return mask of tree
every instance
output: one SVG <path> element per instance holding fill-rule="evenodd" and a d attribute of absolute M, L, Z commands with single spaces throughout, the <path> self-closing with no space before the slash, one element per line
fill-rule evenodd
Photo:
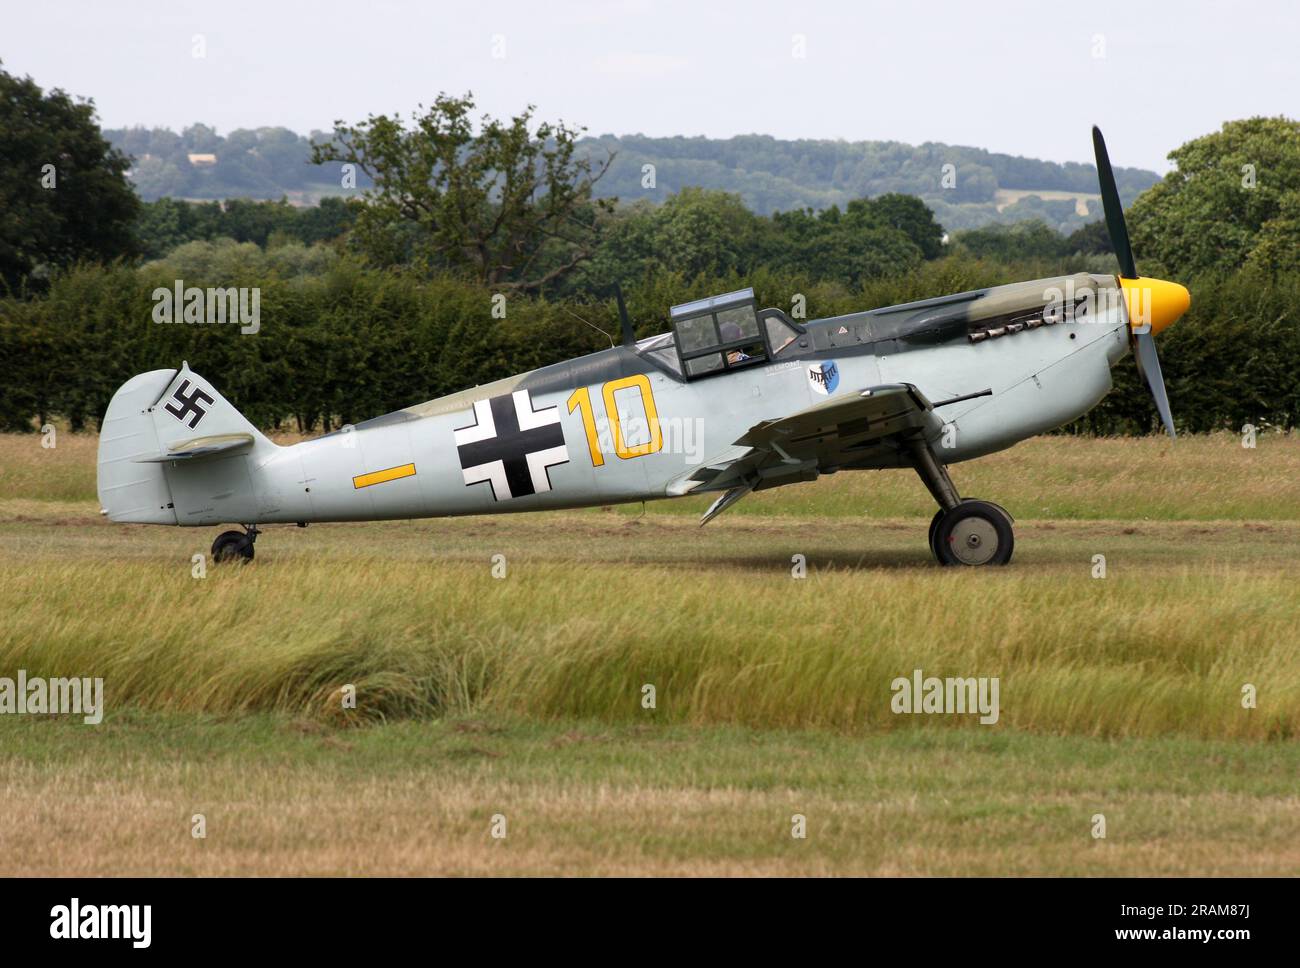
<path fill-rule="evenodd" d="M 866 216 L 877 225 L 887 226 L 903 232 L 922 253 L 925 259 L 934 259 L 943 253 L 943 227 L 935 220 L 933 211 L 918 197 L 896 193 L 888 193 L 871 199 L 853 200 L 848 205 L 848 212 L 853 213 L 856 206 L 861 206 Z"/>
<path fill-rule="evenodd" d="M 1300 192 L 1289 192 L 1280 197 L 1276 214 L 1262 225 L 1255 244 L 1252 248 L 1246 262 L 1247 268 L 1256 268 L 1270 274 L 1283 272 L 1300 273 Z"/>
<path fill-rule="evenodd" d="M 1070 253 L 1066 240 L 1045 222 L 1035 220 L 1007 225 L 994 225 L 957 233 L 954 239 L 958 246 L 975 256 L 1003 262 L 1036 259 L 1056 259 Z"/>
<path fill-rule="evenodd" d="M 1196 273 L 1229 271 L 1249 264 L 1268 272 L 1295 266 L 1300 238 L 1300 122 L 1286 118 L 1255 118 L 1226 122 L 1220 131 L 1189 141 L 1168 155 L 1178 166 L 1159 183 L 1140 196 L 1131 208 L 1128 222 L 1139 265 L 1145 271 L 1155 263 L 1173 278 L 1189 278 Z"/>
<path fill-rule="evenodd" d="M 1072 232 L 1066 239 L 1066 249 L 1068 253 L 1088 255 L 1113 253 L 1113 246 L 1104 220 L 1099 220 L 1088 224 Z"/>
<path fill-rule="evenodd" d="M 704 274 L 719 276 L 749 269 L 757 258 L 756 244 L 760 231 L 760 220 L 746 208 L 738 195 L 698 188 L 684 188 L 665 202 L 655 213 L 649 239 L 648 258 L 661 267 L 682 272 L 688 277 Z"/>
<path fill-rule="evenodd" d="M 875 200 L 859 199 L 850 202 L 843 213 L 836 205 L 815 214 L 808 209 L 774 214 L 772 219 L 777 235 L 769 261 L 774 267 L 809 273 L 813 278 L 839 281 L 850 286 L 857 286 L 868 280 L 906 273 L 916 268 L 924 259 L 923 252 L 904 229 L 890 224 L 889 217 L 903 210 L 893 201 L 899 196 L 887 196 L 884 209 L 876 208 Z"/>
<path fill-rule="evenodd" d="M 322 198 L 317 206 L 299 211 L 296 236 L 307 244 L 334 239 L 350 230 L 356 219 L 358 206 L 349 200 L 337 197 L 329 196 Z"/>
<path fill-rule="evenodd" d="M 106 142 L 96 122 L 93 101 L 75 100 L 57 88 L 46 94 L 28 77 L 19 79 L 0 69 L 0 170 L 6 174 L 0 181 L 0 283 L 15 288 L 34 275 L 84 259 L 111 259 L 133 251 L 132 225 L 140 203 L 124 176 L 131 162 Z"/>
<path fill-rule="evenodd" d="M 600 165 L 573 153 L 580 131 L 559 123 L 542 123 L 531 129 L 533 106 L 506 123 L 484 116 L 475 135 L 470 115 L 475 105 L 471 93 L 461 98 L 439 95 L 431 108 L 413 116 L 409 131 L 395 116 L 375 115 L 355 127 L 337 123 L 333 141 L 312 144 L 312 161 L 351 163 L 375 182 L 363 195 L 365 203 L 355 231 L 361 246 L 390 259 L 393 226 L 416 225 L 415 254 L 434 264 L 470 273 L 484 285 L 537 290 L 557 280 L 591 257 L 596 239 L 598 215 L 612 208 L 612 200 L 592 201 L 592 187 L 606 171 L 613 156 Z"/>
<path fill-rule="evenodd" d="M 615 280 L 628 287 L 653 272 L 677 273 L 688 280 L 701 276 L 719 277 L 750 272 L 764 260 L 771 223 L 748 210 L 738 195 L 697 187 L 687 187 L 657 205 L 645 198 L 601 218 L 600 243 L 591 260 L 566 279 L 563 288 L 566 292 L 604 293 Z"/>

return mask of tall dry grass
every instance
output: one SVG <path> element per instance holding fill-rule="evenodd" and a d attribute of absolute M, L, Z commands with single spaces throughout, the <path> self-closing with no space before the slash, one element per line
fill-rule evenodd
<path fill-rule="evenodd" d="M 747 570 L 566 563 L 514 567 L 505 580 L 494 580 L 485 567 L 455 562 L 412 562 L 360 556 L 321 560 L 290 558 L 233 569 L 213 569 L 200 581 L 174 564 L 0 561 L 0 669 L 7 674 L 104 676 L 108 706 L 215 712 L 277 710 L 341 721 L 492 711 L 536 717 L 870 730 L 975 727 L 975 717 L 894 715 L 890 707 L 890 682 L 921 667 L 926 675 L 1000 677 L 1002 728 L 1115 737 L 1172 734 L 1263 739 L 1300 733 L 1300 610 L 1293 578 L 1275 571 L 1260 577 L 1236 566 L 1205 564 L 1104 581 L 1029 570 L 961 574 L 934 569 L 821 571 L 802 581 Z M 1258 688 L 1258 709 L 1243 709 L 1240 690 L 1247 682 Z M 357 688 L 358 709 L 343 710 L 340 689 L 349 682 Z M 655 685 L 657 709 L 640 705 L 643 684 Z"/>

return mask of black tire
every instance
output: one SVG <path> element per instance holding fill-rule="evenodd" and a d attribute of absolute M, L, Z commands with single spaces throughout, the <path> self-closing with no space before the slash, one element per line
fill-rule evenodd
<path fill-rule="evenodd" d="M 928 534 L 928 545 L 932 554 L 936 560 L 941 560 L 938 548 L 936 544 L 936 536 L 940 522 L 945 512 L 941 508 L 935 514 L 930 524 Z"/>
<path fill-rule="evenodd" d="M 1014 524 L 1014 518 L 1005 508 L 993 502 L 988 502 L 981 499 L 973 498 L 963 498 L 963 501 L 978 501 L 982 503 L 988 504 L 1001 512 L 1007 519 L 1009 523 Z"/>
<path fill-rule="evenodd" d="M 1010 562 L 1014 549 L 1014 537 L 1011 523 L 1005 511 L 990 502 L 964 499 L 959 505 L 944 514 L 937 529 L 935 541 L 940 562 L 945 565 L 981 566 L 986 565 L 1004 565 Z"/>
<path fill-rule="evenodd" d="M 229 561 L 248 561 L 253 559 L 254 555 L 253 543 L 245 533 L 237 531 L 227 531 L 218 536 L 212 545 L 211 554 L 214 563 L 221 563 Z"/>

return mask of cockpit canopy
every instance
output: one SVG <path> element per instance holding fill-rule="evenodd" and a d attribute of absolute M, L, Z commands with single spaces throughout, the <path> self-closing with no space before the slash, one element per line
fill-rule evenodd
<path fill-rule="evenodd" d="M 742 290 L 698 300 L 672 307 L 670 311 L 672 333 L 639 342 L 637 349 L 689 379 L 719 374 L 763 363 L 773 358 L 797 339 L 799 332 L 778 310 L 757 311 L 753 289 Z"/>
<path fill-rule="evenodd" d="M 767 351 L 760 332 L 752 288 L 703 299 L 672 307 L 670 317 L 677 340 L 677 348 L 686 376 L 691 377 L 759 364 L 767 359 Z"/>

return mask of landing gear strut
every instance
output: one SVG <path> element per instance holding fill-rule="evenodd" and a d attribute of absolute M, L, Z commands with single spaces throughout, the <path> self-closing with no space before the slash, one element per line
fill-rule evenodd
<path fill-rule="evenodd" d="M 211 549 L 212 560 L 217 563 L 232 561 L 251 561 L 254 556 L 254 546 L 255 540 L 260 531 L 255 525 L 245 525 L 245 532 L 233 531 L 222 532 L 215 540 Z"/>
<path fill-rule="evenodd" d="M 921 435 L 906 440 L 908 451 L 917 472 L 940 506 L 929 527 L 929 544 L 933 555 L 941 565 L 1006 565 L 1010 560 L 1015 547 L 1011 516 L 1001 507 L 990 502 L 960 497 L 944 465 L 938 461 L 931 447 Z"/>

